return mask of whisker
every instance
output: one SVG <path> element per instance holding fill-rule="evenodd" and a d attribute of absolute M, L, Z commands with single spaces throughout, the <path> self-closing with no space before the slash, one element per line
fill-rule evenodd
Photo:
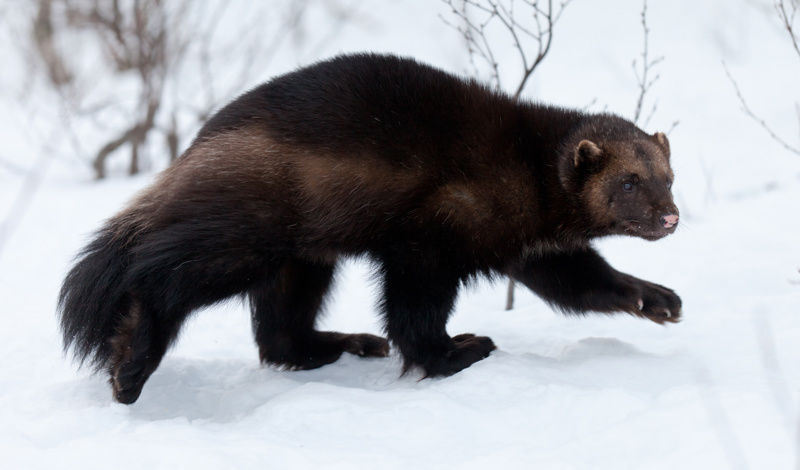
<path fill-rule="evenodd" d="M 695 229 L 688 223 L 684 220 L 680 220 L 679 224 L 677 225 L 676 230 L 679 231 L 687 230 L 691 232 L 691 231 Z"/>

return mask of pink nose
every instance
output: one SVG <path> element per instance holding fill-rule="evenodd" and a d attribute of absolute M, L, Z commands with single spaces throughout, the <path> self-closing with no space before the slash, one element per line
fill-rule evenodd
<path fill-rule="evenodd" d="M 678 215 L 670 214 L 671 215 L 662 216 L 661 218 L 661 222 L 664 228 L 668 229 L 673 227 L 678 224 L 679 217 Z"/>

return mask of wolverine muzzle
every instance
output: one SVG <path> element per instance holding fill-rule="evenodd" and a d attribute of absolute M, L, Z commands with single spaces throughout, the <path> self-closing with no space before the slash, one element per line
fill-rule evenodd
<path fill-rule="evenodd" d="M 660 221 L 662 225 L 665 229 L 670 229 L 677 226 L 679 220 L 679 216 L 675 214 L 670 214 L 660 217 Z"/>

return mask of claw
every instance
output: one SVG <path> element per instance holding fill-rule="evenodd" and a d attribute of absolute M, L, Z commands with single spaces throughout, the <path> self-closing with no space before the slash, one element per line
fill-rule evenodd
<path fill-rule="evenodd" d="M 671 313 L 669 309 L 665 309 L 666 316 L 667 318 L 671 318 Z"/>
<path fill-rule="evenodd" d="M 639 299 L 637 303 L 638 308 L 641 312 L 642 309 L 643 311 L 644 303 L 642 299 Z"/>

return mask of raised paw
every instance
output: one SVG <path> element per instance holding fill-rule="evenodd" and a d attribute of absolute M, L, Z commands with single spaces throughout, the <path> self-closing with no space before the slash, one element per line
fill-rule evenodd
<path fill-rule="evenodd" d="M 671 289 L 649 282 L 636 279 L 635 287 L 636 293 L 635 310 L 628 308 L 627 310 L 635 315 L 646 318 L 659 324 L 663 324 L 668 322 L 675 323 L 680 321 L 682 303 L 680 298 Z"/>

